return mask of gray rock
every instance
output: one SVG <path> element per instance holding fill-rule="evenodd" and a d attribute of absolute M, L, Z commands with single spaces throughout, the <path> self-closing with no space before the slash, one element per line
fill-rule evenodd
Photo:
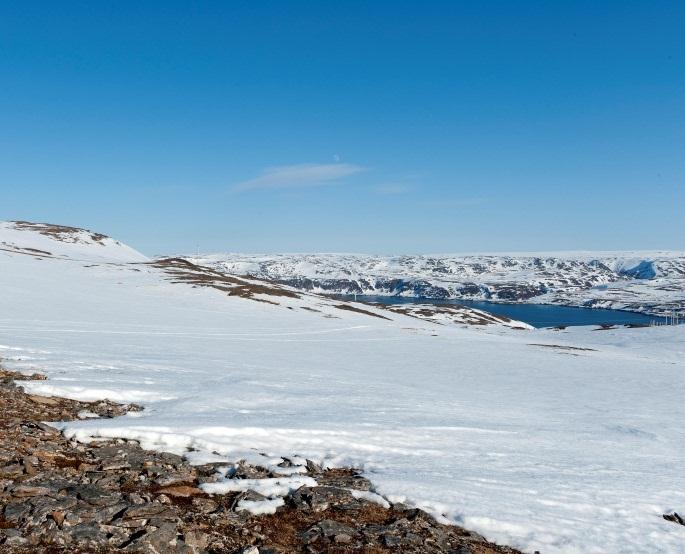
<path fill-rule="evenodd" d="M 316 478 L 319 486 L 327 486 L 345 489 L 351 489 L 365 491 L 371 490 L 372 486 L 371 482 L 367 479 L 359 475 L 342 473 L 340 474 L 324 474 Z"/>
<path fill-rule="evenodd" d="M 20 522 L 26 519 L 30 515 L 32 508 L 31 504 L 27 501 L 18 501 L 12 502 L 6 505 L 4 511 L 4 518 L 10 522 Z"/>
<path fill-rule="evenodd" d="M 101 524 L 108 523 L 115 519 L 121 517 L 129 506 L 130 505 L 124 502 L 120 502 L 111 506 L 107 506 L 101 509 L 96 511 L 93 517 L 94 521 Z"/>
<path fill-rule="evenodd" d="M 272 477 L 272 474 L 266 469 L 260 466 L 254 466 L 242 463 L 236 467 L 235 472 L 233 476 L 237 478 L 244 479 L 256 479 L 267 478 Z"/>
<path fill-rule="evenodd" d="M 95 508 L 81 501 L 74 507 L 74 508 L 66 512 L 63 522 L 63 525 L 68 526 L 74 526 L 87 520 L 91 520 L 94 516 Z"/>
<path fill-rule="evenodd" d="M 67 495 L 75 496 L 79 499 L 84 501 L 93 506 L 103 507 L 112 505 L 121 501 L 122 495 L 118 493 L 111 493 L 101 487 L 94 485 L 78 485 L 74 486 L 69 486 L 64 489 Z"/>
<path fill-rule="evenodd" d="M 349 490 L 326 486 L 318 487 L 302 487 L 296 491 L 291 495 L 290 499 L 298 509 L 305 509 L 309 508 L 316 512 L 325 510 L 332 506 L 348 508 L 353 507 L 359 507 L 360 503 L 354 498 Z"/>
<path fill-rule="evenodd" d="M 139 518 L 137 519 L 128 519 L 117 521 L 117 525 L 121 527 L 125 528 L 132 532 L 132 530 L 140 530 L 147 526 L 150 520 L 143 518 Z"/>
<path fill-rule="evenodd" d="M 162 474 L 155 478 L 154 483 L 157 485 L 162 487 L 176 484 L 193 482 L 195 479 L 195 474 L 190 471 L 185 471 L 181 472 L 166 472 Z"/>
<path fill-rule="evenodd" d="M 154 517 L 168 510 L 167 506 L 157 502 L 151 502 L 153 503 L 148 503 L 137 506 L 129 507 L 123 515 L 123 519 L 136 519 Z"/>
<path fill-rule="evenodd" d="M 334 542 L 337 544 L 347 544 L 351 543 L 353 539 L 350 535 L 343 533 L 334 536 Z"/>
<path fill-rule="evenodd" d="M 100 525 L 100 529 L 107 535 L 109 544 L 117 547 L 129 541 L 131 532 L 129 529 L 114 525 L 105 525 Z"/>
<path fill-rule="evenodd" d="M 306 468 L 309 473 L 314 474 L 319 474 L 323 472 L 323 470 L 321 466 L 311 460 L 307 459 L 306 462 Z"/>
<path fill-rule="evenodd" d="M 107 544 L 108 540 L 107 536 L 96 523 L 90 522 L 86 522 L 78 525 L 69 531 L 70 536 L 73 541 L 77 543 L 83 543 L 89 546 L 98 546 Z"/>
<path fill-rule="evenodd" d="M 187 531 L 185 532 L 183 538 L 184 542 L 190 549 L 193 554 L 198 554 L 203 553 L 208 544 L 208 534 L 200 529 Z"/>
<path fill-rule="evenodd" d="M 183 541 L 179 541 L 177 531 L 175 525 L 168 523 L 158 528 L 150 530 L 126 547 L 126 550 L 135 552 L 140 551 L 147 553 L 155 554 L 185 553 L 190 551 Z"/>
<path fill-rule="evenodd" d="M 173 467 L 181 467 L 184 462 L 183 457 L 172 453 L 167 452 L 157 453 L 157 459 L 163 464 L 169 465 Z"/>
<path fill-rule="evenodd" d="M 303 542 L 306 544 L 317 541 L 320 537 L 325 537 L 335 542 L 342 544 L 346 544 L 352 541 L 357 535 L 356 531 L 352 528 L 333 520 L 322 520 L 304 532 L 302 535 Z"/>
<path fill-rule="evenodd" d="M 0 477 L 2 478 L 13 479 L 18 477 L 22 475 L 24 471 L 23 467 L 19 464 L 11 464 L 0 468 Z"/>
<path fill-rule="evenodd" d="M 22 546 L 28 544 L 28 539 L 24 537 L 19 534 L 9 534 L 9 532 L 14 530 L 9 529 L 5 530 L 6 540 L 1 544 L 9 546 Z"/>
<path fill-rule="evenodd" d="M 101 464 L 100 468 L 104 471 L 110 471 L 126 469 L 130 469 L 132 467 L 126 459 L 113 459 L 105 462 Z"/>
<path fill-rule="evenodd" d="M 356 535 L 354 529 L 334 520 L 322 520 L 317 524 L 325 536 L 334 536 L 340 534 Z"/>
<path fill-rule="evenodd" d="M 393 548 L 397 547 L 402 543 L 401 538 L 395 535 L 384 535 L 383 538 L 383 544 L 388 547 Z"/>
<path fill-rule="evenodd" d="M 10 490 L 10 494 L 15 497 L 19 498 L 40 496 L 44 496 L 49 494 L 52 492 L 50 488 L 42 486 L 20 485 L 14 487 Z"/>
<path fill-rule="evenodd" d="M 197 497 L 192 499 L 192 503 L 194 507 L 196 507 L 199 512 L 203 514 L 207 514 L 215 512 L 219 506 L 217 502 L 208 498 Z"/>
<path fill-rule="evenodd" d="M 243 501 L 257 502 L 267 500 L 267 497 L 252 490 L 248 490 L 237 495 L 234 499 L 231 505 L 231 510 L 235 510 L 240 502 Z"/>

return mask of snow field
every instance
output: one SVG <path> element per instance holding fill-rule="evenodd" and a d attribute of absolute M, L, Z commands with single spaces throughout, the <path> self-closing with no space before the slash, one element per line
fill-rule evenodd
<path fill-rule="evenodd" d="M 272 513 L 282 501 L 282 493 L 308 479 L 296 472 L 306 458 L 328 466 L 349 465 L 362 468 L 377 488 L 378 502 L 405 501 L 428 510 L 441 520 L 454 522 L 529 552 L 683 552 L 685 528 L 663 520 L 661 513 L 685 510 L 684 454 L 685 327 L 596 331 L 584 327 L 565 332 L 447 327 L 394 314 L 391 321 L 336 309 L 331 303 L 308 295 L 300 299 L 276 298 L 277 306 L 171 282 L 161 270 L 140 263 L 139 254 L 115 261 L 107 260 L 107 247 L 92 245 L 98 256 L 79 250 L 78 257 L 42 258 L 0 249 L 0 356 L 7 369 L 47 373 L 49 380 L 26 383 L 31 393 L 143 403 L 145 411 L 110 420 L 87 419 L 60 424 L 66 435 L 83 441 L 95 437 L 121 437 L 139 440 L 144 447 L 183 453 L 198 464 L 208 460 L 225 462 L 227 466 L 243 459 L 276 465 L 283 455 L 298 461 L 290 474 L 271 482 L 244 484 L 268 492 L 269 501 L 241 506 L 256 513 Z M 213 485 L 217 494 L 235 484 L 222 479 Z M 538 344 L 592 348 L 584 351 L 545 347 Z"/>

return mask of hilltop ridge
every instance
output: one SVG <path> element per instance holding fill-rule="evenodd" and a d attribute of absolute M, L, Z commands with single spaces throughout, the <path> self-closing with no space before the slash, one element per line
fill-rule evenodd
<path fill-rule="evenodd" d="M 43 257 L 99 259 L 103 261 L 130 262 L 144 262 L 149 260 L 146 256 L 132 248 L 106 235 L 81 228 L 47 223 L 40 223 L 24 221 L 0 221 L 0 250 Z"/>

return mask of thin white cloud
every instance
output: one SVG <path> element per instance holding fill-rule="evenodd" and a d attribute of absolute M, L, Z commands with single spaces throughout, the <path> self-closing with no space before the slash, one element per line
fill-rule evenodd
<path fill-rule="evenodd" d="M 233 186 L 233 191 L 246 191 L 260 189 L 277 189 L 301 187 L 310 187 L 324 185 L 355 174 L 365 170 L 362 166 L 344 163 L 333 163 L 331 164 L 302 164 L 269 168 L 265 169 L 259 176 Z"/>

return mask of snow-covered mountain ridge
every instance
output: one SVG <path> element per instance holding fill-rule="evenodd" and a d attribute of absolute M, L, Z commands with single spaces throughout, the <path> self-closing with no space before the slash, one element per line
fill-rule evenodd
<path fill-rule="evenodd" d="M 612 308 L 662 315 L 674 311 L 685 315 L 685 253 L 667 252 L 627 252 L 623 253 L 561 253 L 545 255 L 524 254 L 518 255 L 410 256 L 387 257 L 349 254 L 294 254 L 272 255 L 216 254 L 189 258 L 202 264 L 230 273 L 267 279 L 303 290 L 327 293 L 389 295 L 401 295 L 431 298 L 480 299 L 507 302 L 551 303 L 576 306 Z"/>

